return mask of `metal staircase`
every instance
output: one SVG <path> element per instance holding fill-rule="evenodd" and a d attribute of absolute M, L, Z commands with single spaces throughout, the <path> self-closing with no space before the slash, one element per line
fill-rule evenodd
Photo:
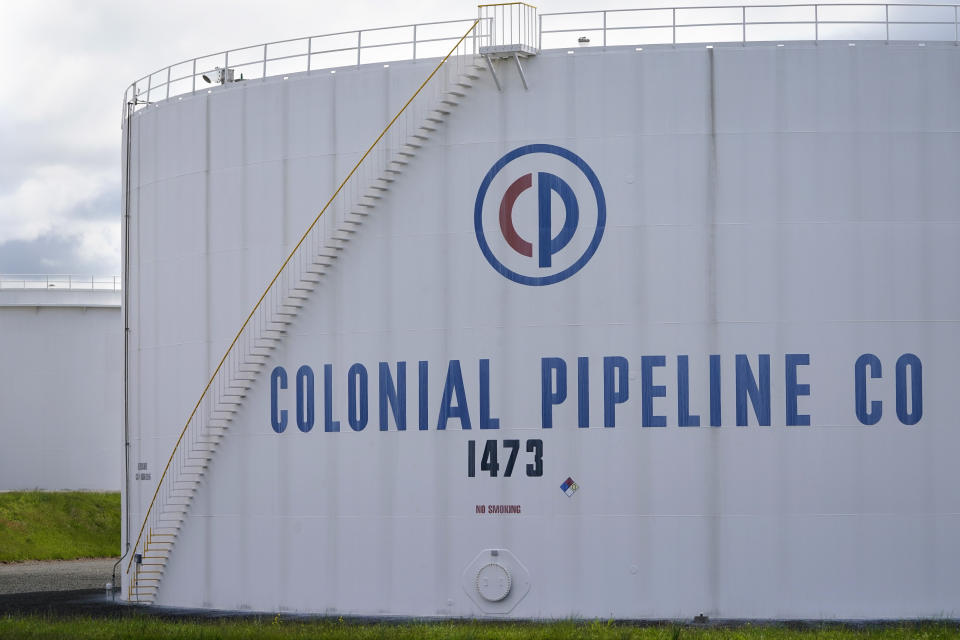
<path fill-rule="evenodd" d="M 372 214 L 385 193 L 447 119 L 486 67 L 476 54 L 477 20 L 380 134 L 313 221 L 247 317 L 207 385 L 183 429 L 161 477 L 126 566 L 128 600 L 147 604 L 155 602 L 170 555 L 195 497 L 218 446 L 276 345 L 283 339 L 298 312 L 368 216 Z"/>

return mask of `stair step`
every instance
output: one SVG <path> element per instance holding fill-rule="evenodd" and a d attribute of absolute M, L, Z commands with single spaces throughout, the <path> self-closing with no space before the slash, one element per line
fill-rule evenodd
<path fill-rule="evenodd" d="M 364 218 L 368 216 L 370 212 L 370 207 L 360 207 L 358 206 L 349 212 L 350 215 L 356 217 Z M 360 224 L 362 220 L 357 220 L 352 224 Z"/>
<path fill-rule="evenodd" d="M 372 184 L 371 183 L 370 188 L 373 189 L 380 191 L 385 191 L 389 190 L 389 185 L 387 184 L 383 184 L 376 182 Z"/>
<path fill-rule="evenodd" d="M 317 256 L 324 256 L 336 258 L 340 256 L 342 251 L 342 247 L 335 245 L 331 246 L 324 246 L 319 248 L 316 253 Z"/>
<path fill-rule="evenodd" d="M 264 344 L 273 344 L 279 342 L 287 336 L 279 335 L 274 333 L 263 331 L 253 340 L 254 344 L 262 342 Z M 288 293 L 286 298 L 282 304 L 286 306 L 293 306 L 302 307 L 303 303 L 296 305 L 291 304 L 292 299 Z"/>
<path fill-rule="evenodd" d="M 441 103 L 454 106 L 459 104 L 461 102 L 456 95 L 453 95 L 448 92 L 442 97 L 440 101 Z"/>
<path fill-rule="evenodd" d="M 245 389 L 227 386 L 223 390 L 221 394 L 221 398 L 242 398 L 246 396 L 248 390 Z M 263 348 L 254 347 L 253 350 L 247 353 L 257 353 L 264 350 Z M 269 349 L 265 351 L 269 353 Z"/>
<path fill-rule="evenodd" d="M 415 149 L 420 149 L 423 145 L 421 141 L 415 138 L 410 138 L 412 139 L 407 140 L 403 147 L 409 147 Z"/>
<path fill-rule="evenodd" d="M 185 519 L 184 515 L 170 514 L 161 514 L 158 518 L 158 520 L 168 522 L 177 522 L 182 523 Z"/>
<path fill-rule="evenodd" d="M 466 93 L 460 88 L 449 88 L 446 93 L 449 95 L 454 96 L 458 98 L 462 98 L 466 96 Z"/>
<path fill-rule="evenodd" d="M 332 268 L 332 265 L 315 264 L 308 267 L 308 274 L 318 277 L 326 272 Z"/>
<path fill-rule="evenodd" d="M 299 309 L 295 307 L 290 307 L 282 305 L 277 305 L 270 310 L 276 316 L 286 317 L 295 316 L 299 311 Z"/>
<path fill-rule="evenodd" d="M 334 255 L 318 255 L 313 258 L 310 262 L 314 265 L 324 266 L 332 264 L 338 258 L 339 254 L 332 249 L 326 249 L 327 252 Z"/>
<path fill-rule="evenodd" d="M 300 291 L 309 293 L 313 291 L 316 287 L 316 283 L 310 281 L 298 280 L 291 288 L 296 291 Z"/>
<path fill-rule="evenodd" d="M 368 215 L 368 211 L 365 208 L 357 212 L 352 212 L 352 211 L 345 215 L 344 223 L 356 227 L 362 224 Z"/>
<path fill-rule="evenodd" d="M 152 540 L 149 545 L 149 548 L 153 550 L 171 549 L 174 543 L 173 541 Z"/>
<path fill-rule="evenodd" d="M 288 295 L 280 302 L 281 306 L 299 309 L 303 307 L 304 305 L 303 299 L 298 297 L 292 297 Z M 278 340 L 280 338 L 266 337 L 263 339 Z"/>

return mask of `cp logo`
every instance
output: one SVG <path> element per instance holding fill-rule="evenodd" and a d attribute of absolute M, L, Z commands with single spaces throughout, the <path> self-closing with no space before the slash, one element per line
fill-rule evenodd
<path fill-rule="evenodd" d="M 518 283 L 533 286 L 549 285 L 566 279 L 582 268 L 596 251 L 603 236 L 606 212 L 604 195 L 598 178 L 584 160 L 565 148 L 547 144 L 532 144 L 514 149 L 496 162 L 483 179 L 476 198 L 474 215 L 475 231 L 480 249 L 491 266 L 505 277 Z"/>

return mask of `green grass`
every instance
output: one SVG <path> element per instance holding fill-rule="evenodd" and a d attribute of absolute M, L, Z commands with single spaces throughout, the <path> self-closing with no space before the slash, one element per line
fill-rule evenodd
<path fill-rule="evenodd" d="M 838 625 L 812 626 L 803 630 L 774 625 L 721 628 L 700 628 L 689 626 L 634 626 L 603 622 L 509 623 L 455 622 L 369 624 L 331 620 L 302 622 L 286 620 L 279 616 L 272 619 L 252 620 L 173 621 L 147 616 L 133 616 L 121 619 L 22 617 L 0 617 L 0 638 L 28 638 L 37 639 L 70 637 L 80 639 L 134 638 L 185 639 L 263 639 L 320 638 L 334 640 L 434 640 L 445 639 L 468 640 L 509 640 L 513 639 L 554 640 L 574 639 L 597 640 L 805 640 L 893 640 L 918 638 L 936 640 L 959 637 L 957 624 L 941 623 L 857 628 Z"/>
<path fill-rule="evenodd" d="M 69 559 L 119 556 L 121 530 L 119 493 L 73 492 L 31 492 L 0 493 L 0 562 L 14 562 L 30 560 Z"/>

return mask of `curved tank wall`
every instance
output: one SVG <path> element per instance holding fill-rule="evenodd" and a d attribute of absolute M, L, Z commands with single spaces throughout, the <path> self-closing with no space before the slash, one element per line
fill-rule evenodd
<path fill-rule="evenodd" d="M 524 61 L 529 91 L 511 66 L 498 66 L 503 92 L 485 74 L 395 181 L 314 292 L 252 387 L 212 462 L 175 545 L 156 601 L 166 605 L 370 615 L 564 617 L 900 618 L 960 615 L 960 502 L 954 381 L 960 354 L 960 217 L 960 48 L 847 43 L 549 51 Z M 235 331 L 303 230 L 365 148 L 434 64 L 417 62 L 238 84 L 148 107 L 131 118 L 131 466 L 155 481 L 132 481 L 132 521 L 139 524 L 178 433 Z"/>
<path fill-rule="evenodd" d="M 0 289 L 0 437 L 0 491 L 41 489 L 119 491 L 123 477 L 122 383 L 123 379 L 122 324 L 118 291 L 65 291 Z"/>

